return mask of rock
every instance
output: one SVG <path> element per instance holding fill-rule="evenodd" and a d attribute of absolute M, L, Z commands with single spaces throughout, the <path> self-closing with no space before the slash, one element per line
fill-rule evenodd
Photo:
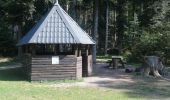
<path fill-rule="evenodd" d="M 134 72 L 134 69 L 132 68 L 126 68 L 125 71 L 126 73 L 130 73 Z"/>

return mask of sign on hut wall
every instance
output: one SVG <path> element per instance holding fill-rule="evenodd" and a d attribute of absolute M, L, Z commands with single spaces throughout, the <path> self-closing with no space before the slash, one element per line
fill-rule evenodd
<path fill-rule="evenodd" d="M 54 65 L 55 64 L 59 64 L 59 56 L 52 56 L 52 64 Z"/>

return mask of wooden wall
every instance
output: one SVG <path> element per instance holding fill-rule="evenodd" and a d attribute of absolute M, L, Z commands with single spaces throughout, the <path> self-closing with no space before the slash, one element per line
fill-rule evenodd
<path fill-rule="evenodd" d="M 59 64 L 57 64 L 53 65 L 52 62 L 52 56 L 36 56 L 32 57 L 31 67 L 30 76 L 31 81 L 49 80 L 64 80 L 68 79 L 71 80 L 78 79 L 82 78 L 82 62 L 81 57 L 76 57 L 73 55 L 69 55 L 65 56 L 59 56 Z"/>

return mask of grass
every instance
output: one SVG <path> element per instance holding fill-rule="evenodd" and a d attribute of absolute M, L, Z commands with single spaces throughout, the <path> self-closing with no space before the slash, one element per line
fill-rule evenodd
<path fill-rule="evenodd" d="M 40 81 L 33 81 L 30 83 L 38 83 L 51 85 L 54 84 L 67 83 L 72 83 L 79 82 L 83 82 L 83 77 L 82 79 L 76 80 L 52 80 L 48 81 L 50 80 Z"/>
<path fill-rule="evenodd" d="M 29 82 L 25 80 L 25 79 L 20 72 L 19 74 L 20 69 L 9 69 L 11 70 L 0 71 L 0 96 L 1 100 L 81 100 L 79 99 L 84 100 L 144 100 L 138 97 L 139 95 L 132 96 L 127 94 L 127 93 L 117 90 L 108 89 L 90 88 L 77 87 L 61 88 L 56 88 L 51 86 L 51 83 L 45 82 L 41 83 L 35 82 Z M 55 83 L 56 84 L 59 82 Z"/>
<path fill-rule="evenodd" d="M 126 94 L 124 94 L 118 91 L 106 90 L 99 89 L 95 88 L 82 88 L 78 87 L 62 88 L 58 88 L 46 87 L 40 84 L 32 84 L 21 82 L 16 84 L 14 81 L 10 86 L 6 84 L 2 83 L 0 85 L 1 85 L 0 90 L 1 88 L 0 95 L 1 99 L 4 100 L 135 100 L 138 98 L 131 98 Z M 141 100 L 143 99 L 139 99 L 137 100 Z M 129 99 L 126 99 L 127 98 Z"/>

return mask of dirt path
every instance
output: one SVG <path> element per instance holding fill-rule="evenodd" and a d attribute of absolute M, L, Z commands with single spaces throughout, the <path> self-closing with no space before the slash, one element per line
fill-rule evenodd
<path fill-rule="evenodd" d="M 101 64 L 97 64 L 95 65 L 93 71 L 94 69 L 94 74 L 90 77 L 83 78 L 83 80 L 82 82 L 66 83 L 62 83 L 52 84 L 49 86 L 56 87 L 72 87 L 76 86 L 85 87 L 91 87 L 114 88 L 119 88 L 123 86 L 128 86 L 129 88 L 133 86 L 134 85 L 141 83 L 153 84 L 159 87 L 160 86 L 165 86 L 166 88 L 166 84 L 164 83 L 170 84 L 170 82 L 167 83 L 167 82 L 160 80 L 161 81 L 157 80 L 153 79 L 153 81 L 151 78 L 145 79 L 144 78 L 140 76 L 138 77 L 133 74 L 129 74 L 125 73 L 124 69 L 119 69 L 115 70 L 107 68 L 106 69 L 107 64 L 103 64 L 105 63 Z M 0 70 L 12 69 L 17 68 L 22 66 L 19 64 L 15 64 L 17 65 L 2 66 L 1 65 Z M 167 86 L 169 86 L 168 84 Z"/>
<path fill-rule="evenodd" d="M 11 69 L 21 68 L 23 66 L 21 64 L 18 64 L 14 65 L 10 65 L 2 66 L 1 65 L 0 70 L 4 70 Z"/>
<path fill-rule="evenodd" d="M 52 85 L 52 86 L 57 87 L 67 87 L 76 86 L 87 87 L 85 86 L 92 87 L 111 87 L 115 85 L 120 85 L 120 84 L 124 85 L 132 83 L 134 83 L 134 80 L 132 75 L 125 73 L 123 69 L 121 69 L 115 70 L 106 68 L 107 65 L 105 64 L 97 64 L 96 66 L 95 64 L 94 70 L 94 74 L 93 76 L 84 78 L 84 81 L 82 82 L 68 83 L 64 83 Z"/>
<path fill-rule="evenodd" d="M 20 63 L 18 63 L 14 62 L 16 63 L 11 63 L 11 60 L 13 59 L 9 58 L 0 58 L 0 70 L 2 70 L 13 69 L 22 67 L 22 64 Z M 2 63 L 6 63 L 7 64 L 2 64 Z"/>

